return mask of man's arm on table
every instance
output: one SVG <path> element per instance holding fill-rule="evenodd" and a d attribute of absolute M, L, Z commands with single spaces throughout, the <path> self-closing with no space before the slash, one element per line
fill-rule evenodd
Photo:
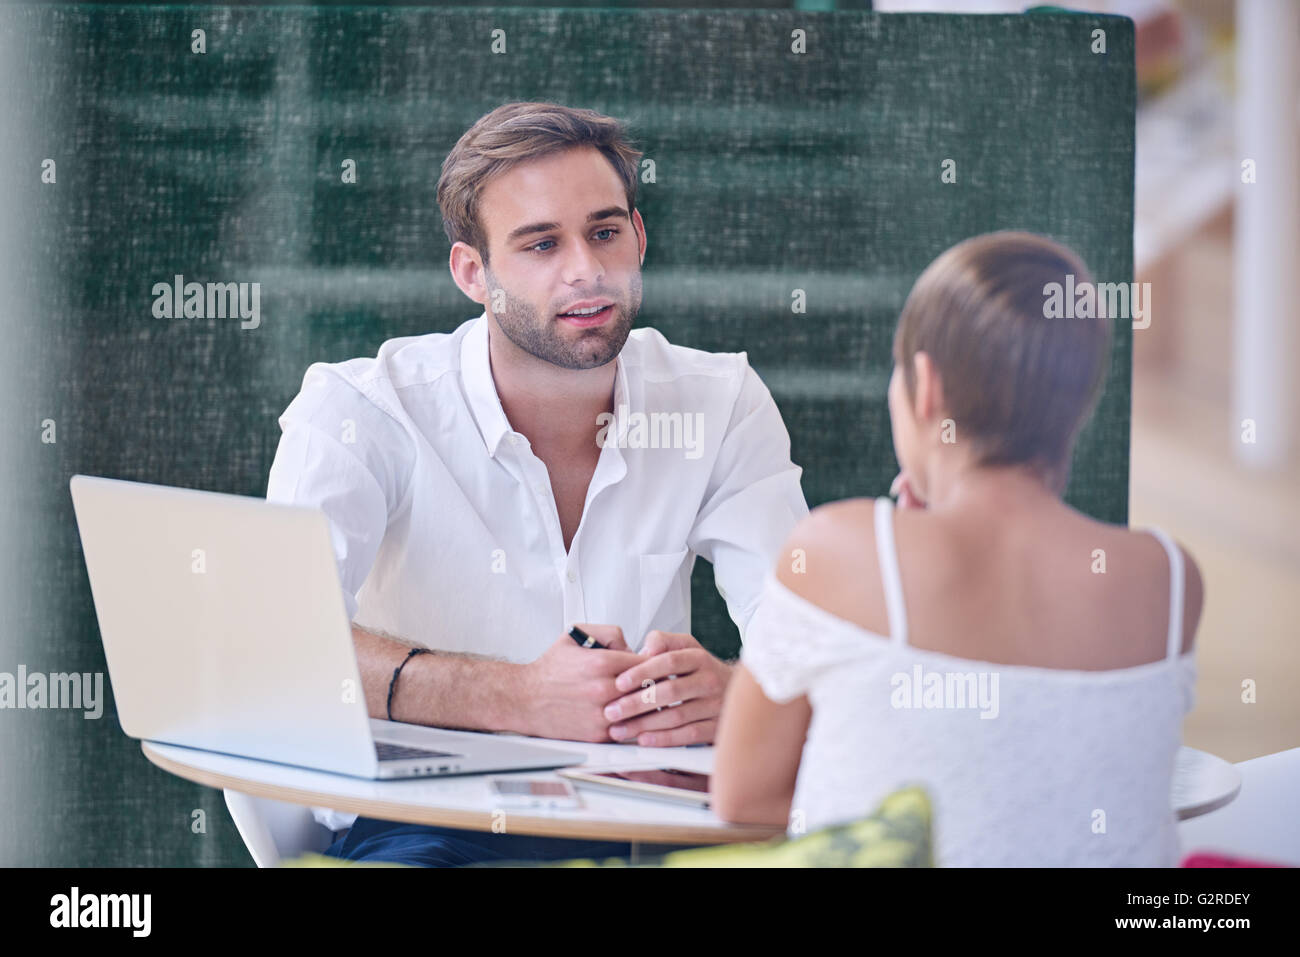
<path fill-rule="evenodd" d="M 544 738 L 609 743 L 609 721 L 601 712 L 606 703 L 617 696 L 614 677 L 642 659 L 628 650 L 621 628 L 613 624 L 579 623 L 582 628 L 607 647 L 596 655 L 562 634 L 536 659 L 523 665 L 471 654 L 435 651 L 410 657 L 394 685 L 393 718 L 399 721 L 473 730 L 510 731 Z M 374 717 L 386 717 L 388 689 L 395 669 L 407 658 L 411 645 L 388 636 L 373 634 L 354 624 L 353 635 L 369 713 Z"/>
<path fill-rule="evenodd" d="M 429 650 L 405 661 L 412 646 L 390 637 L 375 634 L 352 624 L 352 634 L 369 715 L 373 718 L 388 719 L 388 690 L 393 684 L 392 719 L 399 722 L 472 730 L 528 732 L 520 705 L 528 699 L 522 694 L 523 665 L 477 655 Z M 395 668 L 402 668 L 395 685 L 392 680 Z"/>

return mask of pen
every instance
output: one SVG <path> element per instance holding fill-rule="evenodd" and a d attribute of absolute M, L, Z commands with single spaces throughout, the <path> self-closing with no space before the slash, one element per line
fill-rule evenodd
<path fill-rule="evenodd" d="M 607 647 L 601 644 L 594 638 L 575 625 L 570 629 L 569 634 L 579 645 L 585 648 L 595 648 L 604 650 L 608 650 Z"/>

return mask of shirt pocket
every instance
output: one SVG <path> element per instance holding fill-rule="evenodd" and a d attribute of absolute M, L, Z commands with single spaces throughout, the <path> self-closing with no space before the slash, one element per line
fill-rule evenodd
<path fill-rule="evenodd" d="M 629 637 L 629 646 L 638 649 L 649 631 L 655 629 L 672 632 L 689 633 L 690 605 L 690 566 L 683 570 L 690 554 L 689 547 L 674 552 L 642 554 L 639 558 L 640 598 L 637 635 Z"/>

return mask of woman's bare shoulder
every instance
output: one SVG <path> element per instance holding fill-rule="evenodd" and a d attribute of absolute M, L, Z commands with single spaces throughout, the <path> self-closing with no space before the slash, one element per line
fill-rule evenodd
<path fill-rule="evenodd" d="M 1187 548 L 1175 539 L 1173 543 L 1182 556 L 1184 586 L 1182 652 L 1189 652 L 1193 647 L 1203 608 L 1204 598 L 1204 583 L 1199 566 Z M 1142 542 L 1149 556 L 1148 560 L 1154 571 L 1152 587 L 1166 608 L 1171 585 L 1169 557 L 1161 543 L 1152 535 L 1140 528 L 1128 531 L 1131 537 Z M 1164 618 L 1167 624 L 1168 616 L 1167 611 Z"/>
<path fill-rule="evenodd" d="M 854 498 L 827 503 L 814 509 L 795 527 L 777 559 L 776 578 L 797 595 L 833 614 L 873 631 L 879 631 L 886 621 L 883 594 L 875 548 L 874 498 Z"/>
<path fill-rule="evenodd" d="M 1081 516 L 1097 537 L 1098 547 L 1091 551 L 1089 569 L 1093 575 L 1119 573 L 1125 581 L 1133 583 L 1148 594 L 1153 613 L 1164 611 L 1160 619 L 1167 623 L 1168 617 L 1167 608 L 1171 584 L 1169 557 L 1162 543 L 1146 528 L 1134 528 L 1102 522 Z M 1183 543 L 1173 540 L 1182 557 L 1184 586 L 1182 652 L 1192 651 L 1204 603 L 1204 583 L 1199 566 Z"/>

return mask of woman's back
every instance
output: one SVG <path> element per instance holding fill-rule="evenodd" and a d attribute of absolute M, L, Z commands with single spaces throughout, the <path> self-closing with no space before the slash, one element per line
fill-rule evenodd
<path fill-rule="evenodd" d="M 993 662 L 1079 670 L 1115 670 L 1164 658 L 1169 619 L 1170 562 L 1162 543 L 1148 533 L 1096 522 L 1043 494 L 1030 499 L 1011 485 L 996 498 L 981 499 L 981 507 L 935 513 L 925 509 L 899 509 L 896 513 L 897 562 L 907 613 L 910 646 Z M 807 527 L 823 560 L 796 581 L 798 592 L 832 613 L 877 634 L 888 634 L 882 570 L 874 529 L 875 500 L 857 498 L 820 507 Z M 1191 650 L 1200 611 L 1201 584 L 1195 566 L 1183 561 L 1187 577 L 1180 650 Z"/>
<path fill-rule="evenodd" d="M 936 861 L 945 865 L 1172 865 L 1178 854 L 1169 794 L 1183 713 L 1190 708 L 1194 669 L 1189 647 L 1200 602 L 1197 575 L 1185 610 L 1182 551 L 1171 540 L 1094 523 L 1057 502 L 1035 501 L 943 514 L 899 512 L 896 550 L 893 506 L 883 500 L 844 502 L 820 509 L 807 524 L 807 572 L 781 570 L 746 632 L 744 662 L 774 701 L 807 693 L 813 713 L 791 808 L 792 829 L 813 829 L 862 816 L 892 789 L 914 781 L 927 787 L 935 803 Z"/>

